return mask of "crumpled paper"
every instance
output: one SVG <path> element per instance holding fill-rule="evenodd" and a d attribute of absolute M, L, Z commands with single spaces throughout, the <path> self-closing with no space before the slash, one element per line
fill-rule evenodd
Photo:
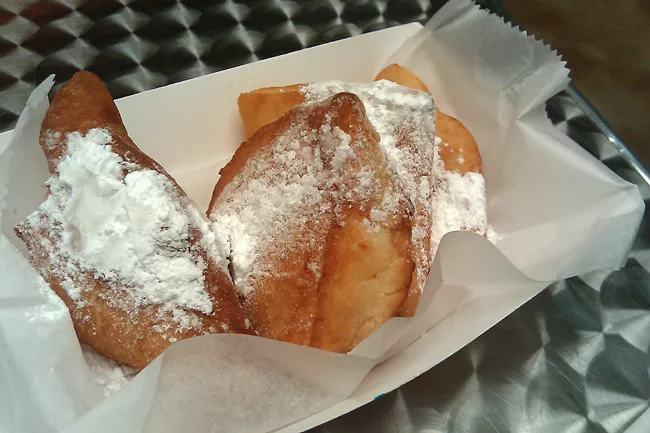
<path fill-rule="evenodd" d="M 0 135 L 0 296 L 0 431 L 75 432 L 115 432 L 298 431 L 331 419 L 405 383 L 445 359 L 520 306 L 554 280 L 599 268 L 614 268 L 622 265 L 643 214 L 643 203 L 636 187 L 623 181 L 551 125 L 544 112 L 544 102 L 568 84 L 568 72 L 555 52 L 465 0 L 453 0 L 440 10 L 424 28 L 414 33 L 411 25 L 330 44 L 134 96 L 117 102 L 126 124 L 137 144 L 165 167 L 202 207 L 214 184 L 216 166 L 237 146 L 241 133 L 236 124 L 236 94 L 263 85 L 331 79 L 370 81 L 382 66 L 396 61 L 414 70 L 430 88 L 440 109 L 462 120 L 479 142 L 488 190 L 490 223 L 498 234 L 496 247 L 480 236 L 463 231 L 444 236 L 415 317 L 391 319 L 346 356 L 239 334 L 203 336 L 176 343 L 119 391 L 107 398 L 94 382 L 64 306 L 43 287 L 44 283 L 25 259 L 25 250 L 11 228 L 37 207 L 44 196 L 47 167 L 37 140 L 52 77 L 34 91 L 8 145 Z M 379 53 L 398 40 L 403 42 L 397 49 Z M 214 107 L 219 116 L 206 114 L 202 107 Z M 175 155 L 182 140 L 182 159 Z"/>

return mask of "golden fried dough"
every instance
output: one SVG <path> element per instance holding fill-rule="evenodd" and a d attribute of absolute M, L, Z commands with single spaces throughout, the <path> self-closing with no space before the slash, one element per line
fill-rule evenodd
<path fill-rule="evenodd" d="M 109 93 L 99 78 L 88 72 L 78 72 L 57 93 L 42 124 L 40 143 L 47 158 L 52 177 L 48 182 L 49 194 L 42 206 L 14 230 L 27 245 L 32 264 L 67 306 L 79 338 L 99 352 L 115 360 L 136 368 L 143 368 L 174 341 L 202 334 L 226 332 L 250 333 L 227 270 L 226 261 L 205 242 L 207 219 L 186 196 L 173 179 L 154 161 L 142 152 L 130 139 Z M 107 239 L 120 246 L 138 239 L 144 247 L 154 247 L 159 249 L 142 253 L 159 268 L 148 277 L 160 285 L 160 293 L 152 287 L 139 287 L 139 281 L 149 281 L 141 275 L 150 269 L 138 261 L 128 264 L 134 269 L 97 269 L 84 253 L 98 246 L 92 243 Z M 127 189 L 127 181 L 145 188 L 152 179 L 165 188 L 163 197 L 153 197 L 169 207 L 168 211 L 173 217 L 166 226 L 153 227 L 145 226 L 154 216 L 141 216 L 137 212 L 148 207 L 128 195 L 154 194 L 148 190 Z M 87 161 L 89 168 L 102 171 L 102 164 L 113 164 L 121 170 L 101 172 L 111 176 L 109 180 L 94 177 L 74 166 L 73 152 L 81 152 L 89 149 L 105 157 L 101 162 Z M 138 258 L 138 250 L 118 250 L 105 250 L 95 258 L 100 264 L 113 253 L 113 262 L 120 263 L 133 256 Z M 183 266 L 200 272 L 175 286 L 176 276 L 165 274 Z M 126 226 L 102 227 L 103 222 L 114 217 L 113 209 L 126 209 L 128 216 L 119 216 Z M 201 306 L 190 309 L 190 288 L 200 295 Z M 155 243 L 142 237 L 139 224 L 156 234 Z M 90 207 L 85 200 L 98 190 L 102 194 L 90 197 L 96 205 Z M 158 303 L 142 297 L 143 293 L 163 300 Z M 116 232 L 121 229 L 129 239 L 120 239 Z M 170 236 L 177 231 L 185 234 L 177 239 Z M 103 137 L 104 141 L 93 142 L 89 137 Z M 161 290 L 171 288 L 175 297 Z M 84 205 L 75 209 L 74 200 Z"/>
<path fill-rule="evenodd" d="M 407 295 L 414 268 L 411 249 L 410 203 L 394 182 L 383 154 L 377 144 L 378 137 L 365 115 L 363 103 L 354 94 L 342 92 L 314 104 L 297 106 L 273 122 L 261 128 L 239 147 L 229 164 L 223 168 L 212 198 L 209 213 L 224 243 L 228 245 L 235 285 L 245 310 L 254 327 L 262 336 L 338 352 L 348 352 L 382 323 L 399 313 Z M 266 95 L 258 93 L 263 105 Z"/>
<path fill-rule="evenodd" d="M 277 87 L 267 87 L 254 90 L 240 94 L 238 98 L 238 107 L 244 128 L 245 138 L 249 139 L 258 129 L 275 121 L 292 108 L 304 102 L 305 96 L 302 90 L 304 83 Z"/>
<path fill-rule="evenodd" d="M 446 169 L 464 174 L 471 172 L 475 172 L 482 173 L 481 159 L 477 144 L 473 136 L 464 126 L 460 121 L 437 110 L 436 115 L 436 135 L 440 137 L 442 141 L 439 147 L 439 153 Z"/>
<path fill-rule="evenodd" d="M 250 138 L 259 128 L 276 120 L 283 114 L 296 105 L 304 101 L 304 97 L 299 91 L 302 86 L 298 84 L 289 86 L 263 88 L 256 91 L 241 94 L 238 99 L 238 103 L 240 114 L 243 119 L 250 119 L 250 122 L 244 122 L 245 134 L 246 139 Z M 270 102 L 267 98 L 271 98 L 271 104 Z M 280 94 L 280 98 L 275 96 Z"/>

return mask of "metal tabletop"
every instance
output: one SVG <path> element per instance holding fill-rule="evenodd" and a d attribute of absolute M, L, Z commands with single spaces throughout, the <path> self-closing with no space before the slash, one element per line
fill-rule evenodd
<path fill-rule="evenodd" d="M 611 272 L 594 272 L 554 284 L 468 346 L 417 379 L 355 411 L 316 428 L 312 432 L 623 432 L 645 413 L 644 420 L 650 413 L 650 219 L 647 212 L 625 268 Z M 166 84 L 353 35 L 413 21 L 425 21 L 446 1 L 440 0 L 182 0 L 62 0 L 58 1 L 4 0 L 0 3 L 0 131 L 12 128 L 31 90 L 48 75 L 55 72 L 60 83 L 82 68 L 98 73 L 116 98 Z M 640 186 L 647 208 L 650 191 L 648 171 L 574 88 L 549 99 L 547 111 L 555 126 L 575 140 L 623 178 Z M 499 9 L 496 3 L 483 0 L 482 6 Z M 636 431 L 650 431 L 650 422 Z"/>

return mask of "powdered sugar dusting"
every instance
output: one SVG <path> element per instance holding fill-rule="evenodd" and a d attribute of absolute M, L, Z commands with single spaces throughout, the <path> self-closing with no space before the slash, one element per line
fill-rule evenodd
<path fill-rule="evenodd" d="M 64 139 L 66 151 L 56 166 L 56 173 L 47 182 L 50 193 L 38 210 L 28 217 L 27 223 L 37 229 L 41 228 L 49 231 L 52 242 L 44 239 L 54 270 L 58 275 L 61 285 L 72 299 L 81 302 L 80 296 L 87 287 L 80 275 L 89 273 L 112 288 L 129 294 L 129 305 L 117 305 L 125 309 L 140 305 L 153 305 L 161 307 L 161 312 L 169 312 L 181 328 L 197 326 L 197 316 L 185 310 L 192 310 L 207 314 L 212 312 L 212 301 L 204 286 L 205 256 L 223 265 L 225 260 L 213 241 L 216 236 L 211 230 L 209 222 L 187 198 L 181 196 L 172 181 L 159 172 L 148 169 L 137 169 L 133 163 L 125 162 L 111 147 L 112 138 L 108 130 L 96 128 L 83 135 L 78 132 L 69 133 L 64 137 L 49 134 L 51 139 Z M 203 249 L 196 248 L 190 241 L 198 232 Z"/>
<path fill-rule="evenodd" d="M 334 151 L 334 155 L 331 164 L 333 169 L 338 170 L 342 169 L 346 163 L 349 159 L 354 157 L 354 153 L 350 145 L 350 137 L 345 133 L 338 127 L 334 127 L 332 132 L 334 137 L 338 138 L 339 143 Z"/>
<path fill-rule="evenodd" d="M 432 204 L 433 220 L 431 239 L 432 250 L 434 254 L 442 238 L 446 233 L 457 230 L 475 231 L 481 234 L 485 234 L 488 228 L 484 178 L 480 173 L 470 172 L 463 175 L 457 172 L 445 171 L 440 175 L 438 184 L 434 191 Z"/>
<path fill-rule="evenodd" d="M 367 117 L 380 136 L 379 144 L 388 157 L 389 165 L 395 169 L 400 179 L 409 191 L 409 196 L 412 200 L 418 196 L 420 177 L 431 170 L 435 153 L 434 132 L 434 102 L 430 95 L 420 91 L 407 88 L 384 80 L 366 84 L 353 84 L 335 81 L 314 84 L 310 84 L 304 88 L 306 101 L 318 101 L 340 92 L 351 92 L 358 96 L 364 104 Z"/>
<path fill-rule="evenodd" d="M 64 317 L 69 314 L 66 306 L 62 300 L 52 291 L 46 281 L 39 275 L 37 278 L 38 291 L 44 297 L 43 302 L 36 306 L 32 307 L 24 313 L 26 318 L 30 323 L 39 322 L 45 322 L 56 321 Z"/>
<path fill-rule="evenodd" d="M 90 372 L 92 381 L 101 388 L 105 396 L 109 396 L 118 391 L 132 379 L 136 375 L 137 370 L 127 366 L 118 363 L 104 356 L 85 344 L 81 344 L 82 352 Z"/>
<path fill-rule="evenodd" d="M 494 228 L 492 225 L 488 224 L 488 226 L 486 232 L 486 238 L 491 242 L 495 244 L 496 244 L 501 241 L 502 237 Z"/>
<path fill-rule="evenodd" d="M 378 190 L 377 178 L 370 168 L 360 163 L 351 136 L 332 123 L 328 113 L 319 129 L 312 129 L 306 124 L 306 110 L 284 131 L 271 142 L 259 147 L 238 173 L 225 187 L 211 209 L 210 218 L 215 224 L 220 241 L 230 253 L 231 267 L 236 289 L 242 297 L 248 297 L 254 289 L 256 279 L 264 275 L 274 274 L 278 271 L 268 266 L 262 254 L 278 258 L 295 249 L 304 248 L 310 252 L 310 260 L 306 266 L 316 279 L 320 276 L 321 268 L 320 254 L 325 243 L 319 228 L 337 219 L 344 205 L 351 202 L 361 206 L 368 206 L 374 211 L 387 215 L 400 204 L 399 200 L 385 197 L 398 192 L 387 188 L 382 203 L 369 204 L 370 197 Z M 345 223 L 339 218 L 339 224 Z"/>
<path fill-rule="evenodd" d="M 261 155 L 245 167 L 243 173 L 234 179 L 222 193 L 222 205 L 213 208 L 210 216 L 215 225 L 218 238 L 226 250 L 230 252 L 232 273 L 236 289 L 242 295 L 247 296 L 251 287 L 248 280 L 271 270 L 262 268 L 257 259 L 261 245 L 267 240 L 294 216 L 297 220 L 301 214 L 307 216 L 306 210 L 311 209 L 322 200 L 322 193 L 319 189 L 319 173 L 324 169 L 318 148 L 302 147 L 296 138 L 280 137 L 277 144 L 266 146 Z M 303 136 L 302 140 L 314 140 L 316 136 Z M 298 224 L 302 221 L 294 221 Z"/>

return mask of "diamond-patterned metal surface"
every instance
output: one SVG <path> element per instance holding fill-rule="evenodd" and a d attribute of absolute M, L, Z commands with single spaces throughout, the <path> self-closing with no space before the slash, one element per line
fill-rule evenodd
<path fill-rule="evenodd" d="M 622 432 L 650 407 L 650 218 L 647 213 L 625 268 L 614 272 L 597 272 L 563 281 L 550 287 L 477 340 L 429 372 L 368 405 L 313 430 L 317 432 L 576 432 Z M 442 0 L 182 0 L 62 0 L 58 1 L 6 0 L 0 3 L 0 131 L 12 128 L 32 88 L 53 72 L 61 83 L 79 69 L 88 69 L 100 75 L 116 98 L 181 80 L 357 34 L 412 21 L 424 21 L 446 2 Z M 550 99 L 547 110 L 554 124 L 622 177 L 640 186 L 647 206 L 650 202 L 650 188 L 647 173 L 572 90 Z"/>
<path fill-rule="evenodd" d="M 255 0 L 225 1 L 191 0 L 180 1 L 168 0 L 77 0 L 57 1 L 8 0 L 0 4 L 0 130 L 8 129 L 14 124 L 31 89 L 50 74 L 55 73 L 59 83 L 68 79 L 76 70 L 86 69 L 100 75 L 116 98 L 193 77 L 331 41 L 407 22 L 425 21 L 446 1 L 398 0 L 368 1 Z"/>

